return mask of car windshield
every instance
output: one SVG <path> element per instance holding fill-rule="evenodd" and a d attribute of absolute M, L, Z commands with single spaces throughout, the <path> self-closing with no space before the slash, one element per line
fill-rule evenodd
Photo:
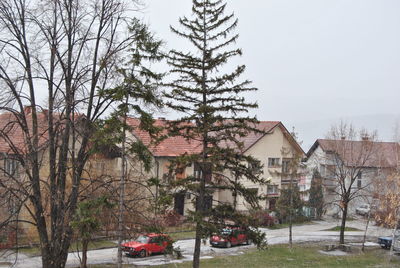
<path fill-rule="evenodd" d="M 142 235 L 138 236 L 135 240 L 136 242 L 143 243 L 147 243 L 149 241 L 149 237 L 147 236 Z"/>
<path fill-rule="evenodd" d="M 223 228 L 225 229 L 222 229 L 221 234 L 224 235 L 230 235 L 232 233 L 232 229 L 227 228 Z"/>

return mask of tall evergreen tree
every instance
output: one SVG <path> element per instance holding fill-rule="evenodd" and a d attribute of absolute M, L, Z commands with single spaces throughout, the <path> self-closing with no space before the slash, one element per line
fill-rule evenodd
<path fill-rule="evenodd" d="M 162 45 L 162 41 L 157 39 L 150 31 L 147 26 L 137 19 L 133 18 L 129 27 L 129 31 L 135 40 L 129 50 L 130 54 L 129 61 L 121 66 L 118 70 L 124 79 L 118 86 L 104 90 L 100 93 L 111 99 L 117 105 L 115 110 L 107 120 L 98 122 L 100 125 L 98 129 L 96 142 L 100 145 L 108 145 L 117 143 L 121 144 L 121 176 L 119 188 L 118 239 L 117 266 L 122 268 L 122 245 L 124 234 L 124 216 L 127 205 L 125 202 L 125 186 L 127 179 L 128 164 L 127 161 L 127 154 L 135 155 L 136 159 L 140 161 L 144 166 L 145 170 L 149 171 L 151 167 L 151 157 L 149 151 L 140 140 L 132 141 L 127 142 L 126 131 L 131 129 L 127 124 L 127 117 L 129 113 L 139 117 L 140 121 L 139 128 L 145 130 L 152 136 L 156 134 L 159 129 L 152 125 L 154 121 L 150 110 L 159 108 L 162 104 L 158 92 L 158 85 L 165 74 L 152 71 L 151 64 L 159 62 L 163 58 L 160 49 Z"/>
<path fill-rule="evenodd" d="M 237 27 L 238 20 L 234 18 L 234 14 L 225 15 L 226 4 L 220 0 L 193 0 L 193 18 L 184 17 L 179 20 L 182 30 L 172 27 L 171 30 L 179 36 L 188 40 L 192 46 L 192 50 L 186 52 L 171 50 L 168 57 L 168 62 L 176 79 L 170 84 L 172 90 L 166 94 L 169 106 L 182 114 L 181 118 L 172 122 L 170 128 L 170 135 L 177 135 L 184 136 L 188 141 L 199 144 L 199 152 L 179 157 L 171 167 L 181 168 L 195 163 L 200 169 L 196 176 L 177 181 L 178 185 L 188 190 L 195 195 L 195 210 L 189 215 L 196 225 L 196 234 L 193 267 L 199 267 L 199 262 L 201 239 L 206 237 L 212 230 L 216 230 L 225 224 L 225 220 L 229 219 L 240 225 L 245 225 L 246 219 L 240 216 L 231 205 L 223 205 L 215 206 L 211 209 L 206 202 L 216 189 L 233 191 L 253 206 L 257 206 L 258 201 L 257 194 L 253 191 L 246 189 L 242 184 L 242 180 L 246 179 L 256 183 L 264 183 L 259 172 L 254 172 L 254 166 L 259 165 L 258 161 L 252 157 L 243 154 L 243 144 L 239 139 L 257 130 L 257 120 L 247 116 L 248 110 L 257 107 L 256 103 L 247 102 L 241 94 L 247 92 L 256 91 L 249 80 L 237 81 L 246 69 L 244 65 L 237 66 L 233 71 L 226 73 L 221 72 L 231 58 L 242 54 L 241 50 L 232 47 L 239 37 L 232 32 Z"/>
<path fill-rule="evenodd" d="M 321 219 L 323 212 L 324 207 L 323 196 L 322 182 L 322 178 L 318 170 L 314 170 L 313 175 L 311 181 L 311 186 L 309 192 L 309 200 L 308 202 L 310 207 L 315 209 L 316 217 L 317 219 Z"/>

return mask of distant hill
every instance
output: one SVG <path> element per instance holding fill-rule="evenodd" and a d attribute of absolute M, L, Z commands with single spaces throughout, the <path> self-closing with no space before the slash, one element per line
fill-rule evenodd
<path fill-rule="evenodd" d="M 364 128 L 370 131 L 378 130 L 378 139 L 382 141 L 392 141 L 394 140 L 396 125 L 399 132 L 400 128 L 400 114 L 396 115 L 392 114 L 377 114 L 375 115 L 370 115 L 346 117 L 343 117 L 326 120 L 322 120 L 298 122 L 282 122 L 287 126 L 290 131 L 294 125 L 300 141 L 303 141 L 302 144 L 303 149 L 307 152 L 316 139 L 325 137 L 331 126 L 331 125 L 340 123 L 341 120 L 348 123 L 352 123 L 357 129 Z"/>

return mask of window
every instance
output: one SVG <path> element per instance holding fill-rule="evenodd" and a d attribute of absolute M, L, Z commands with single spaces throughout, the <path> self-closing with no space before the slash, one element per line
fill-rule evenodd
<path fill-rule="evenodd" d="M 258 194 L 258 188 L 247 188 L 248 191 L 252 193 L 250 194 L 254 194 L 256 197 Z"/>
<path fill-rule="evenodd" d="M 16 159 L 8 158 L 7 157 L 4 161 L 4 173 L 9 176 L 14 176 L 18 175 L 18 163 Z"/>
<path fill-rule="evenodd" d="M 279 167 L 280 163 L 280 158 L 268 158 L 268 167 Z"/>
<path fill-rule="evenodd" d="M 183 165 L 178 165 L 175 171 L 175 177 L 177 180 L 181 179 L 185 179 L 186 177 L 186 167 Z"/>
<path fill-rule="evenodd" d="M 204 173 L 206 182 L 211 182 L 212 175 L 211 168 L 211 164 L 209 163 L 194 163 L 194 177 L 198 179 L 200 179 L 204 171 Z"/>
<path fill-rule="evenodd" d="M 320 165 L 320 167 L 319 172 L 322 177 L 325 177 L 326 175 L 326 169 L 325 165 Z"/>
<path fill-rule="evenodd" d="M 331 178 L 335 177 L 335 172 L 336 166 L 334 165 L 320 165 L 320 175 L 325 178 Z"/>
<path fill-rule="evenodd" d="M 288 159 L 283 159 L 282 162 L 282 173 L 287 174 L 290 172 L 290 161 L 292 160 Z"/>
<path fill-rule="evenodd" d="M 261 165 L 260 161 L 256 160 L 258 161 L 250 162 L 248 164 L 249 168 L 252 172 L 254 174 L 258 174 L 262 173 Z"/>
<path fill-rule="evenodd" d="M 278 185 L 268 185 L 267 188 L 267 194 L 278 194 Z"/>
<path fill-rule="evenodd" d="M 268 208 L 269 206 L 269 210 L 274 211 L 276 208 L 276 198 L 273 198 L 268 201 L 270 202 L 266 201 L 269 203 Z"/>
<path fill-rule="evenodd" d="M 211 195 L 206 195 L 204 198 L 202 206 L 203 207 L 203 211 L 208 211 L 212 208 L 213 202 L 213 196 Z M 201 207 L 201 205 L 198 198 L 196 198 L 196 207 L 199 208 Z"/>
<path fill-rule="evenodd" d="M 358 189 L 362 188 L 362 175 L 360 171 L 357 175 L 357 187 Z"/>

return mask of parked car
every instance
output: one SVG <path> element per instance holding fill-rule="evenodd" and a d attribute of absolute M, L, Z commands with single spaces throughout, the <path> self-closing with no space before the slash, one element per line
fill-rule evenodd
<path fill-rule="evenodd" d="M 358 215 L 367 216 L 371 209 L 369 204 L 364 204 L 356 208 L 356 212 Z"/>
<path fill-rule="evenodd" d="M 172 243 L 172 239 L 166 234 L 148 233 L 150 234 L 139 235 L 135 240 L 122 244 L 122 249 L 126 254 L 128 256 L 134 256 L 145 257 L 150 255 L 154 253 L 164 253 L 169 243 Z"/>
<path fill-rule="evenodd" d="M 382 248 L 386 249 L 390 249 L 391 247 L 392 241 L 392 237 L 379 237 L 378 239 L 378 243 Z"/>
<path fill-rule="evenodd" d="M 235 227 L 227 227 L 223 229 L 222 229 L 220 233 L 218 234 L 213 234 L 210 238 L 210 245 L 216 247 L 224 247 L 228 248 L 235 245 L 244 244 L 250 244 L 251 242 L 246 232 L 243 228 Z"/>
<path fill-rule="evenodd" d="M 378 243 L 382 248 L 389 249 L 391 248 L 393 241 L 393 237 L 379 237 L 378 239 Z M 396 251 L 400 252 L 400 229 L 397 229 L 394 234 L 394 239 L 393 250 Z"/>

